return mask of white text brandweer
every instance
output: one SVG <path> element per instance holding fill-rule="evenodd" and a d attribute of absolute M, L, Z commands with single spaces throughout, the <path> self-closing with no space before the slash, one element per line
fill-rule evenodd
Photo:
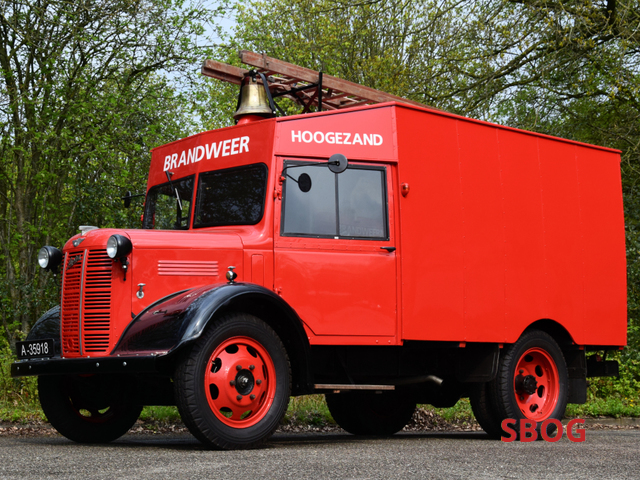
<path fill-rule="evenodd" d="M 245 152 L 249 152 L 249 143 L 250 137 L 244 136 L 217 142 L 195 147 L 188 150 L 183 150 L 180 155 L 176 153 L 166 156 L 164 162 L 164 171 L 171 169 L 179 168 L 180 166 L 198 162 L 205 158 L 208 160 L 212 157 L 215 158 L 239 154 Z"/>

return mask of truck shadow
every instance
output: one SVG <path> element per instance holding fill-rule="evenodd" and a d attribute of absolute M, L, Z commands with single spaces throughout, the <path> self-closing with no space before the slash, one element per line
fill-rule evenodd
<path fill-rule="evenodd" d="M 449 439 L 485 441 L 496 441 L 488 436 L 485 432 L 405 432 L 388 437 L 356 436 L 341 432 L 333 433 L 276 433 L 266 444 L 252 451 L 312 446 L 319 447 L 324 445 L 329 446 L 340 444 L 353 446 L 384 442 L 390 444 L 401 442 L 419 442 L 427 440 L 432 441 Z M 101 450 L 107 450 L 127 448 L 159 449 L 193 451 L 206 451 L 210 450 L 191 435 L 184 433 L 177 434 L 128 434 L 109 444 L 78 444 L 60 436 L 40 436 L 16 438 L 17 443 L 25 443 L 55 446 L 62 448 Z"/>

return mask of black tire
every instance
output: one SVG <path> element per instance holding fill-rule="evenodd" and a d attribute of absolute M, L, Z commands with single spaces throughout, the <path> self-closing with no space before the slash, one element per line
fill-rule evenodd
<path fill-rule="evenodd" d="M 325 395 L 327 405 L 333 418 L 339 426 L 349 433 L 356 435 L 389 436 L 403 429 L 410 422 L 416 407 L 416 402 L 412 395 L 405 392 L 391 391 L 385 391 L 378 393 L 370 391 L 351 392 Z"/>
<path fill-rule="evenodd" d="M 502 418 L 499 415 L 495 407 L 491 402 L 489 396 L 489 383 L 483 383 L 477 385 L 472 388 L 469 397 L 472 410 L 476 419 L 485 432 L 492 438 L 496 439 L 500 438 L 503 434 L 501 427 Z"/>
<path fill-rule="evenodd" d="M 174 384 L 177 406 L 184 422 L 194 436 L 207 446 L 219 449 L 240 449 L 258 447 L 271 436 L 284 416 L 288 406 L 291 384 L 290 364 L 286 350 L 276 333 L 265 323 L 251 314 L 229 314 L 209 327 L 179 363 L 175 371 Z"/>
<path fill-rule="evenodd" d="M 489 384 L 489 395 L 492 406 L 497 415 L 496 422 L 506 419 L 518 420 L 518 424 L 510 425 L 519 432 L 519 420 L 526 419 L 535 422 L 538 439 L 541 439 L 540 432 L 542 423 L 547 419 L 561 420 L 564 415 L 568 399 L 568 371 L 562 351 L 553 338 L 547 333 L 537 330 L 525 331 L 517 342 L 505 348 L 500 360 L 496 379 Z M 551 435 L 555 430 L 555 426 L 549 425 L 547 433 Z M 528 391 L 524 391 L 528 387 L 522 383 L 527 380 L 532 381 Z M 499 423 L 490 428 L 498 428 L 502 431 Z"/>
<path fill-rule="evenodd" d="M 95 376 L 84 377 L 76 376 L 40 376 L 37 381 L 40 401 L 44 414 L 55 429 L 70 440 L 80 443 L 108 443 L 122 436 L 134 425 L 140 414 L 142 406 L 134 404 L 127 398 L 128 392 L 126 382 L 119 385 L 111 380 Z"/>

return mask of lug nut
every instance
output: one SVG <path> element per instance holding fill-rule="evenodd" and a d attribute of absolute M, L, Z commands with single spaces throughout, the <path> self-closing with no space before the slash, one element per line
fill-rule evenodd
<path fill-rule="evenodd" d="M 250 399 L 253 400 L 255 400 L 256 397 L 253 393 L 251 396 L 250 394 Z"/>
<path fill-rule="evenodd" d="M 236 367 L 237 372 L 238 371 L 242 370 L 242 366 L 238 365 Z"/>
<path fill-rule="evenodd" d="M 263 380 L 258 379 L 257 381 L 256 379 L 256 384 L 259 385 L 261 385 L 262 381 Z"/>
<path fill-rule="evenodd" d="M 239 399 L 239 401 L 243 399 L 243 396 L 241 395 L 237 395 L 236 399 L 237 398 L 238 401 Z"/>
<path fill-rule="evenodd" d="M 255 368 L 255 366 L 254 365 L 250 365 L 250 370 L 254 370 Z"/>
<path fill-rule="evenodd" d="M 230 383 L 231 386 L 235 386 L 236 384 L 235 380 L 231 380 Z"/>

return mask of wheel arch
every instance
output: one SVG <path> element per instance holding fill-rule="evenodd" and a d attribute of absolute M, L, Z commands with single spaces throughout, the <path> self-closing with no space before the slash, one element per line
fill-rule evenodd
<path fill-rule="evenodd" d="M 33 340 L 54 339 L 54 344 L 55 356 L 60 357 L 62 349 L 61 344 L 61 333 L 60 329 L 61 323 L 61 309 L 60 305 L 56 305 L 41 316 L 31 328 L 25 340 Z"/>
<path fill-rule="evenodd" d="M 555 320 L 549 319 L 540 319 L 529 325 L 521 334 L 518 338 L 526 332 L 533 330 L 540 330 L 550 335 L 558 344 L 563 351 L 575 344 L 572 336 L 566 328 Z"/>
<path fill-rule="evenodd" d="M 249 293 L 234 298 L 218 310 L 208 322 L 207 326 L 214 324 L 216 319 L 228 313 L 235 312 L 247 313 L 255 316 L 269 325 L 276 333 L 284 345 L 290 360 L 292 375 L 292 395 L 313 393 L 312 377 L 310 365 L 310 348 L 308 338 L 302 326 L 302 322 L 295 311 L 279 297 L 269 292 L 268 296 L 261 293 Z"/>
<path fill-rule="evenodd" d="M 211 285 L 194 289 L 170 296 L 164 301 L 155 303 L 143 311 L 130 323 L 111 355 L 126 355 L 155 352 L 165 352 L 163 362 L 170 371 L 177 357 L 219 319 L 225 315 L 234 312 L 251 314 L 259 318 L 269 325 L 281 339 L 289 356 L 292 370 L 292 395 L 311 393 L 313 389 L 310 362 L 310 349 L 308 339 L 299 317 L 293 308 L 273 292 L 261 286 L 247 283 Z"/>
<path fill-rule="evenodd" d="M 572 336 L 566 328 L 556 321 L 549 319 L 543 319 L 535 322 L 528 327 L 522 334 L 532 330 L 537 330 L 542 331 L 550 335 L 556 342 L 560 348 L 564 357 L 567 366 L 568 380 L 569 384 L 568 389 L 568 403 L 584 404 L 586 400 L 587 381 L 586 380 L 587 373 L 586 354 L 585 350 L 576 344 Z"/>

